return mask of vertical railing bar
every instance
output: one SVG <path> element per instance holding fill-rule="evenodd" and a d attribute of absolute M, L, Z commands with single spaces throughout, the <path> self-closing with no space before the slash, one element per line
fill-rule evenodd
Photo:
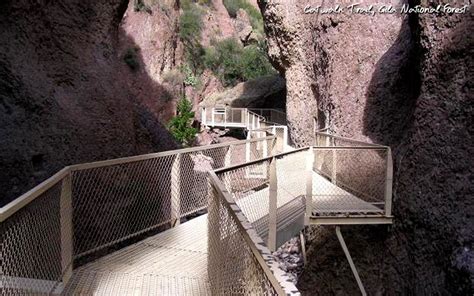
<path fill-rule="evenodd" d="M 270 164 L 269 189 L 269 230 L 268 241 L 267 243 L 268 247 L 272 252 L 276 250 L 276 238 L 277 216 L 277 204 L 278 184 L 276 166 L 276 159 L 273 157 Z"/>
<path fill-rule="evenodd" d="M 72 216 L 73 218 L 72 209 L 72 177 L 70 172 L 63 178 L 61 185 L 60 206 L 60 216 L 61 238 L 61 257 L 62 279 L 63 285 L 66 286 L 72 276 L 73 272 L 72 270 L 73 266 L 73 231 Z"/>
<path fill-rule="evenodd" d="M 202 123 L 202 125 L 206 125 L 206 119 L 207 121 L 206 114 L 206 109 L 204 106 L 201 111 Z"/>
<path fill-rule="evenodd" d="M 284 135 L 283 133 L 283 144 L 282 151 L 285 152 L 287 151 L 286 147 L 289 146 L 288 139 L 288 128 L 289 127 L 285 126 L 283 128 Z"/>
<path fill-rule="evenodd" d="M 178 226 L 180 223 L 180 197 L 181 193 L 180 174 L 180 169 L 181 153 L 176 155 L 176 156 L 173 162 L 171 172 L 171 221 L 172 227 Z"/>
<path fill-rule="evenodd" d="M 387 158 L 386 162 L 387 168 L 386 172 L 385 197 L 385 205 L 384 207 L 386 216 L 391 216 L 392 202 L 392 196 L 393 174 L 393 163 L 391 150 L 390 146 L 387 150 Z"/>
<path fill-rule="evenodd" d="M 268 151 L 267 140 L 263 140 L 262 143 L 263 141 L 263 156 L 264 158 L 268 156 Z M 267 132 L 262 132 L 265 133 Z"/>
<path fill-rule="evenodd" d="M 211 116 L 212 126 L 215 126 L 215 108 L 211 108 Z"/>
<path fill-rule="evenodd" d="M 309 147 L 308 154 L 306 162 L 306 195 L 305 202 L 306 206 L 305 217 L 305 225 L 309 225 L 309 218 L 311 217 L 312 213 L 312 207 L 313 209 L 312 201 L 313 193 L 312 195 L 313 189 L 313 174 L 314 154 L 313 147 Z"/>
<path fill-rule="evenodd" d="M 228 126 L 227 125 L 227 112 L 228 108 L 226 106 L 224 109 L 224 127 Z"/>
<path fill-rule="evenodd" d="M 227 167 L 231 165 L 232 156 L 234 149 L 234 145 L 230 145 L 228 150 L 226 156 L 225 155 L 224 165 Z"/>
<path fill-rule="evenodd" d="M 250 114 L 248 110 L 246 110 L 245 113 L 247 117 L 247 129 L 250 129 Z"/>
<path fill-rule="evenodd" d="M 246 147 L 245 152 L 246 162 L 249 162 L 250 160 L 250 142 L 246 142 Z M 247 140 L 250 140 L 251 138 L 251 130 L 249 130 L 247 134 Z"/>
<path fill-rule="evenodd" d="M 337 151 L 334 149 L 332 149 L 332 167 L 331 182 L 336 185 L 337 183 Z M 337 146 L 336 145 L 333 138 L 333 146 Z"/>

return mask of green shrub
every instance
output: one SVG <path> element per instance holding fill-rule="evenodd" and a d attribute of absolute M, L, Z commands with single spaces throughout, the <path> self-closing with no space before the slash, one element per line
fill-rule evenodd
<path fill-rule="evenodd" d="M 198 0 L 197 3 L 201 5 L 205 5 L 209 7 L 212 7 L 213 5 L 212 0 Z"/>
<path fill-rule="evenodd" d="M 190 86 L 195 87 L 199 85 L 199 78 L 195 75 L 194 74 L 190 67 L 186 64 L 185 64 L 181 67 L 181 71 L 184 75 L 184 79 L 183 81 L 186 86 Z"/>
<path fill-rule="evenodd" d="M 235 18 L 239 9 L 242 9 L 246 11 L 249 17 L 252 28 L 257 32 L 261 34 L 263 33 L 263 19 L 260 11 L 251 4 L 246 0 L 224 0 L 223 3 L 228 13 L 231 17 Z"/>
<path fill-rule="evenodd" d="M 139 48 L 135 47 L 136 48 L 131 48 L 127 49 L 127 50 L 123 57 L 124 62 L 127 64 L 132 71 L 136 71 L 139 69 L 140 65 L 139 63 L 137 54 L 139 50 Z"/>
<path fill-rule="evenodd" d="M 182 5 L 183 9 L 183 12 L 180 17 L 179 24 L 179 35 L 182 41 L 184 46 L 186 59 L 192 68 L 193 72 L 196 74 L 202 65 L 201 59 L 204 53 L 204 49 L 200 43 L 202 28 L 203 24 L 202 17 L 202 9 L 192 2 L 188 0 L 189 1 L 183 1 Z"/>
<path fill-rule="evenodd" d="M 165 72 L 162 76 L 162 82 L 167 83 L 174 86 L 180 86 L 183 84 L 184 80 L 184 76 L 181 72 L 176 69 L 172 69 L 170 70 Z"/>
<path fill-rule="evenodd" d="M 275 71 L 269 62 L 265 51 L 261 44 L 244 47 L 234 38 L 229 38 L 218 42 L 215 42 L 213 47 L 206 49 L 203 61 L 205 67 L 211 69 L 214 73 L 221 81 L 226 86 L 232 86 L 240 82 L 275 73 Z"/>
<path fill-rule="evenodd" d="M 180 38 L 186 41 L 199 40 L 201 36 L 202 26 L 203 26 L 202 17 L 202 12 L 199 7 L 192 3 L 183 4 L 183 12 L 180 17 L 179 24 L 179 34 Z"/>
<path fill-rule="evenodd" d="M 151 14 L 152 14 L 152 11 L 150 6 L 146 5 L 143 1 L 144 0 L 135 0 L 134 3 L 134 10 L 135 12 L 139 12 L 143 11 L 148 13 Z"/>
<path fill-rule="evenodd" d="M 242 70 L 242 76 L 245 80 L 249 80 L 275 73 L 276 72 L 271 65 L 268 60 L 266 53 L 259 46 L 255 45 L 251 45 L 244 48 L 243 54 L 241 58 Z"/>
<path fill-rule="evenodd" d="M 196 137 L 197 129 L 192 127 L 192 121 L 194 117 L 194 112 L 192 112 L 192 103 L 184 97 L 178 102 L 177 109 L 177 115 L 171 119 L 168 125 L 168 128 L 174 138 L 184 146 L 190 146 Z"/>

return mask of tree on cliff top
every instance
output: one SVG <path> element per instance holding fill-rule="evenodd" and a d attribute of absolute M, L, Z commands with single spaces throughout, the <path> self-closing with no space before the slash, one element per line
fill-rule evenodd
<path fill-rule="evenodd" d="M 172 118 L 168 125 L 168 128 L 174 138 L 184 146 L 190 146 L 195 138 L 198 129 L 192 127 L 192 121 L 194 117 L 194 112 L 192 112 L 192 105 L 190 101 L 184 96 L 178 103 L 177 108 L 177 115 Z"/>

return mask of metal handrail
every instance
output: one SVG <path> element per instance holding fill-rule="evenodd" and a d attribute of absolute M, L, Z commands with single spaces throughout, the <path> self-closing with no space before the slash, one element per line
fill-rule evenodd
<path fill-rule="evenodd" d="M 202 151 L 234 145 L 256 142 L 264 140 L 272 140 L 277 138 L 274 136 L 267 136 L 269 137 L 234 141 L 210 145 L 208 146 L 186 148 L 155 153 L 146 154 L 135 156 L 114 159 L 67 166 L 46 180 L 42 182 L 19 197 L 4 206 L 0 210 L 0 222 L 2 222 L 22 208 L 34 200 L 43 193 L 55 185 L 72 172 L 88 169 L 115 165 L 133 162 L 155 158 L 183 153 Z"/>
<path fill-rule="evenodd" d="M 315 134 L 316 136 L 320 135 L 321 136 L 329 137 L 329 138 L 342 140 L 356 144 L 358 144 L 366 146 L 374 146 L 388 148 L 388 146 L 380 145 L 381 144 L 370 143 L 352 139 L 350 138 L 339 136 L 334 135 L 322 132 L 316 131 Z"/>
<path fill-rule="evenodd" d="M 296 287 L 291 282 L 278 265 L 272 264 L 273 258 L 271 251 L 266 247 L 261 239 L 253 228 L 245 215 L 243 215 L 241 210 L 216 174 L 223 171 L 221 170 L 209 171 L 209 179 L 227 209 L 237 222 L 237 226 L 249 248 L 261 267 L 272 286 L 276 291 L 278 295 L 300 295 Z M 240 212 L 240 216 L 236 214 Z"/>
<path fill-rule="evenodd" d="M 244 126 L 248 128 L 248 121 L 245 119 L 251 116 L 256 117 L 258 122 L 268 122 L 265 116 L 261 115 L 251 110 L 259 110 L 275 112 L 283 115 L 286 114 L 279 110 L 269 109 L 255 109 L 243 108 L 239 108 L 227 107 L 224 106 L 220 107 L 210 107 L 211 112 L 210 115 L 214 114 L 214 110 L 219 109 L 224 109 L 224 122 L 217 122 L 226 126 L 230 123 L 238 123 L 233 121 L 227 123 L 227 118 L 228 112 L 237 111 L 245 111 L 246 116 L 242 116 L 240 123 Z M 207 112 L 202 112 L 203 120 L 204 124 L 208 124 L 207 116 Z M 206 106 L 201 108 L 203 111 L 207 110 Z M 213 125 L 216 121 L 212 121 Z M 279 124 L 278 122 L 274 124 Z"/>
<path fill-rule="evenodd" d="M 269 272 L 274 266 L 266 261 L 266 257 L 261 255 L 262 249 L 265 253 L 279 246 L 276 242 L 278 235 L 285 237 L 286 233 L 277 226 L 277 212 L 284 208 L 284 204 L 277 206 L 277 200 L 281 200 L 280 194 L 277 194 L 279 186 L 277 166 L 278 161 L 298 159 L 299 167 L 302 159 L 305 163 L 307 172 L 306 178 L 298 178 L 296 183 L 286 183 L 295 186 L 294 199 L 305 195 L 304 225 L 313 224 L 365 224 L 392 224 L 391 207 L 391 189 L 392 169 L 390 147 L 365 143 L 363 146 L 347 146 L 323 147 L 313 146 L 300 148 L 296 150 L 281 153 L 244 163 L 217 169 L 209 172 L 209 179 L 216 192 L 214 196 L 221 198 L 220 203 L 237 219 L 240 232 L 245 235 L 246 241 L 279 296 L 282 293 L 298 293 L 297 290 L 286 290 L 281 277 L 285 273 L 281 271 Z M 386 161 L 381 169 L 385 172 L 384 183 L 376 183 L 381 191 L 373 196 L 384 205 L 383 213 L 375 214 L 361 213 L 353 216 L 350 211 L 342 215 L 320 214 L 315 213 L 318 193 L 313 193 L 318 190 L 318 183 L 313 185 L 315 158 L 318 152 L 333 151 L 329 155 L 330 164 L 338 154 L 347 151 L 354 151 L 356 156 L 362 150 L 372 151 L 377 155 L 382 155 L 382 162 L 386 156 Z M 268 200 L 268 243 L 262 243 L 262 237 L 257 231 L 262 224 L 254 224 L 256 220 L 251 220 L 253 213 L 249 208 L 250 202 L 245 200 L 250 196 L 241 197 L 239 190 L 247 190 L 251 193 L 253 189 L 247 188 L 236 189 L 226 182 L 235 182 L 240 185 L 239 180 L 247 179 L 246 170 L 263 164 L 263 170 L 270 172 L 260 178 L 268 186 L 266 200 Z M 220 250 L 215 256 L 228 256 L 228 251 Z M 326 181 L 336 188 L 336 181 L 335 176 L 328 176 L 335 179 Z M 358 197 L 348 193 L 350 203 Z M 280 162 L 281 174 L 285 169 L 284 162 Z M 299 154 L 303 157 L 291 158 L 286 156 Z M 302 194 L 298 190 L 305 187 L 306 193 Z M 265 193 L 254 193 L 255 197 Z M 379 154 L 379 151 L 385 151 L 387 154 Z M 287 188 L 281 188 L 287 193 Z M 254 246 L 258 246 L 256 253 Z M 320 185 L 327 186 L 325 182 Z M 323 196 L 328 191 L 323 191 Z M 282 234 L 276 234 L 281 230 Z M 219 280 L 215 284 L 219 286 Z M 331 169 L 335 170 L 335 166 Z"/>
<path fill-rule="evenodd" d="M 299 148 L 295 150 L 290 151 L 281 153 L 266 157 L 258 159 L 259 160 L 250 161 L 243 163 L 218 169 L 214 170 L 213 172 L 217 174 L 218 174 L 244 167 L 259 163 L 276 158 L 280 158 L 285 156 L 307 150 L 311 147 L 302 147 L 304 148 Z"/>
<path fill-rule="evenodd" d="M 237 169 L 247 167 L 267 161 L 274 159 L 279 159 L 289 155 L 309 150 L 316 151 L 320 150 L 337 151 L 342 151 L 346 150 L 350 151 L 359 150 L 372 150 L 387 151 L 387 155 L 386 158 L 387 160 L 385 176 L 385 196 L 384 203 L 385 207 L 384 211 L 386 216 L 390 218 L 391 214 L 392 192 L 393 172 L 393 166 L 392 161 L 391 148 L 387 146 L 377 145 L 373 145 L 371 146 L 333 146 L 329 147 L 325 146 L 315 146 L 303 147 L 295 150 L 283 152 L 281 153 L 266 157 L 260 159 L 222 168 L 214 170 L 215 174 L 221 174 L 226 172 L 233 171 Z M 352 188 L 345 186 L 352 190 L 357 191 Z"/>
<path fill-rule="evenodd" d="M 0 222 L 4 221 L 9 217 L 22 208 L 27 205 L 49 189 L 60 182 L 65 177 L 69 175 L 71 171 L 70 166 L 67 166 L 49 178 L 42 182 L 19 197 L 7 204 L 0 208 Z"/>
<path fill-rule="evenodd" d="M 223 143 L 213 144 L 206 146 L 202 146 L 187 148 L 172 150 L 161 152 L 128 157 L 114 159 L 74 165 L 70 166 L 72 171 L 76 171 L 86 169 L 101 167 L 120 164 L 138 161 L 177 154 L 184 153 L 203 151 L 207 150 L 212 149 L 234 145 L 256 142 L 264 140 L 272 140 L 277 138 L 274 136 L 270 136 L 266 137 L 260 138 L 233 141 Z"/>

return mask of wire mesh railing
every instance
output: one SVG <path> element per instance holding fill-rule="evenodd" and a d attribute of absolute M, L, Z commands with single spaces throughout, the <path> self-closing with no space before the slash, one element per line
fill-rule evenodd
<path fill-rule="evenodd" d="M 324 132 L 315 132 L 315 146 L 322 147 L 333 147 L 337 146 L 344 147 L 362 147 L 371 146 L 386 147 L 381 145 L 360 141 L 349 138 L 332 135 L 328 133 Z"/>
<path fill-rule="evenodd" d="M 1 209 L 0 222 L 0 254 L 1 258 L 0 271 L 1 282 L 0 295 L 49 294 L 60 289 L 72 275 L 73 260 L 116 244 L 120 243 L 149 231 L 160 231 L 178 224 L 181 218 L 194 214 L 206 209 L 208 204 L 207 171 L 260 158 L 274 151 L 275 137 L 268 137 L 158 153 L 71 166 L 65 169 Z"/>
<path fill-rule="evenodd" d="M 287 125 L 286 114 L 284 111 L 275 109 L 254 108 L 250 108 L 249 110 L 254 113 L 264 117 L 265 121 L 268 122 L 279 125 Z"/>
<path fill-rule="evenodd" d="M 269 125 L 271 126 L 263 127 L 258 129 L 248 130 L 247 133 L 247 139 L 254 139 L 272 135 L 276 136 L 276 142 L 275 147 L 277 147 L 277 150 L 283 152 L 291 150 L 291 146 L 288 143 L 288 129 L 286 126 L 274 125 Z"/>
<path fill-rule="evenodd" d="M 295 230 L 303 227 L 304 201 L 303 197 L 306 191 L 306 184 L 303 177 L 306 167 L 308 154 L 303 152 L 309 148 L 304 148 L 295 153 L 280 154 L 276 157 L 272 157 L 216 171 L 217 176 L 231 196 L 233 200 L 239 207 L 259 236 L 272 251 L 280 245 L 294 235 Z"/>
<path fill-rule="evenodd" d="M 126 244 L 127 240 L 151 231 L 158 232 L 179 224 L 182 219 L 208 210 L 209 241 L 208 272 L 212 291 L 218 294 L 268 294 L 297 293 L 296 288 L 285 281 L 285 275 L 275 264 L 270 252 L 300 230 L 309 218 L 374 214 L 387 217 L 391 216 L 391 153 L 388 147 L 356 143 L 347 139 L 328 135 L 323 141 L 330 142 L 333 146 L 304 148 L 284 153 L 275 136 L 158 153 L 71 166 L 66 168 L 0 210 L 0 274 L 1 280 L 0 295 L 48 295 L 60 290 L 72 275 L 73 261 L 111 246 Z M 207 181 L 208 173 L 214 171 L 210 185 Z"/>
<path fill-rule="evenodd" d="M 273 250 L 300 230 L 304 222 L 303 215 L 306 211 L 306 216 L 329 217 L 333 216 L 344 217 L 355 215 L 373 215 L 391 217 L 391 198 L 392 174 L 390 149 L 386 146 L 374 146 L 332 147 L 316 147 L 304 148 L 236 166 L 215 171 L 218 177 L 258 234 L 267 244 L 269 248 Z"/>
<path fill-rule="evenodd" d="M 201 110 L 201 121 L 204 126 L 210 126 L 233 127 L 243 127 L 249 129 L 249 130 L 256 129 L 263 127 L 265 119 L 264 117 L 253 112 L 246 108 L 215 107 L 207 108 L 203 107 Z"/>
<path fill-rule="evenodd" d="M 313 169 L 318 175 L 319 187 L 315 188 L 314 193 L 315 202 L 313 211 L 318 215 L 360 214 L 365 214 L 369 213 L 376 214 L 384 213 L 387 198 L 386 193 L 387 186 L 391 186 L 391 175 L 389 172 L 390 152 L 387 147 L 381 147 L 373 146 L 367 147 L 355 146 L 353 147 L 316 147 L 313 149 L 314 153 L 314 162 Z"/>
<path fill-rule="evenodd" d="M 213 295 L 299 295 L 298 291 L 284 271 L 280 269 L 270 252 L 252 226 L 246 216 L 240 209 L 217 176 L 211 171 L 210 176 L 210 199 L 208 221 L 209 232 L 208 239 L 208 262 L 210 287 Z M 255 184 L 259 181 L 253 180 Z"/>
<path fill-rule="evenodd" d="M 353 199 L 350 208 L 338 207 L 343 212 L 358 213 L 362 214 L 383 212 L 385 216 L 391 216 L 391 204 L 393 173 L 392 155 L 390 147 L 356 140 L 316 131 L 316 142 L 314 162 L 314 170 L 338 187 L 327 193 L 325 198 L 324 189 L 320 193 L 320 197 L 328 201 L 315 210 L 319 215 L 337 214 L 337 196 L 343 198 L 350 195 L 357 196 L 357 200 Z M 341 204 L 349 204 L 348 200 Z M 332 147 L 327 150 L 323 147 Z M 361 203 L 360 200 L 366 203 Z"/>
<path fill-rule="evenodd" d="M 70 170 L 66 168 L 55 175 L 29 192 L 21 199 L 16 200 L 3 208 L 0 222 L 0 277 L 1 281 L 0 290 L 0 295 L 48 295 L 53 291 L 61 288 L 61 282 L 68 279 L 72 272 L 72 229 L 71 218 L 72 214 L 71 201 L 71 182 Z"/>
<path fill-rule="evenodd" d="M 169 224 L 175 225 L 182 218 L 196 213 L 207 208 L 207 189 L 206 185 L 207 171 L 263 157 L 271 153 L 275 137 L 264 138 L 237 142 L 232 144 L 214 145 L 204 148 L 183 150 L 170 154 L 164 154 L 153 158 L 111 165 L 90 167 L 83 168 L 79 166 L 74 168 L 73 176 L 74 184 L 74 216 L 81 228 L 75 230 L 76 235 L 75 254 L 79 255 L 89 253 L 147 231 Z"/>

